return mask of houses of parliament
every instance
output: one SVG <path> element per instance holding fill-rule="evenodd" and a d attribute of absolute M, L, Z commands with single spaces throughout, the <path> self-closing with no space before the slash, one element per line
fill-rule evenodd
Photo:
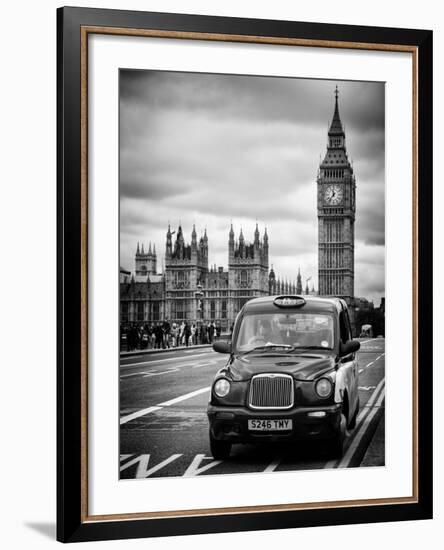
<path fill-rule="evenodd" d="M 243 305 L 253 297 L 286 293 L 313 293 L 314 289 L 303 288 L 301 273 L 297 274 L 296 281 L 283 280 L 276 276 L 273 268 L 269 263 L 269 246 L 267 230 L 261 235 L 257 223 L 251 243 L 245 240 L 242 230 L 236 240 L 232 225 L 228 233 L 228 269 L 209 265 L 209 238 L 206 231 L 198 240 L 195 225 L 192 230 L 191 242 L 187 242 L 181 226 L 173 233 L 169 225 L 166 233 L 165 264 L 162 275 L 157 273 L 157 255 L 155 247 L 150 244 L 147 250 L 138 244 L 135 256 L 135 274 L 120 268 L 120 290 L 121 322 L 154 323 L 167 319 L 171 322 L 214 322 L 224 330 L 228 329 Z"/>
<path fill-rule="evenodd" d="M 121 322 L 154 323 L 162 321 L 179 322 L 186 320 L 191 323 L 213 321 L 225 330 L 229 327 L 245 302 L 254 297 L 279 294 L 301 294 L 316 293 L 314 289 L 303 288 L 301 273 L 296 274 L 295 281 L 283 280 L 276 275 L 269 261 L 269 238 L 266 228 L 261 236 L 257 223 L 252 241 L 246 242 L 242 230 L 236 240 L 232 225 L 228 231 L 228 269 L 209 265 L 210 240 L 206 231 L 198 240 L 195 226 L 191 230 L 191 242 L 187 241 L 180 225 L 173 234 L 169 225 L 166 232 L 164 273 L 158 274 L 156 248 L 150 244 L 147 250 L 138 244 L 135 256 L 135 269 L 133 273 L 121 268 L 120 273 L 120 308 Z M 317 189 L 318 245 L 318 273 L 319 295 L 343 297 L 350 305 L 354 300 L 354 229 L 356 206 L 356 184 L 352 166 L 348 159 L 343 126 L 339 115 L 338 92 L 336 87 L 333 117 L 328 132 L 326 153 L 320 164 L 316 180 Z"/>

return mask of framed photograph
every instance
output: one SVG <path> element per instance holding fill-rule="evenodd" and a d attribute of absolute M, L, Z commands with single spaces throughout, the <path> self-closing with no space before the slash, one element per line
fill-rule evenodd
<path fill-rule="evenodd" d="M 58 540 L 66 542 L 432 518 L 432 31 L 61 7 L 58 16 Z"/>

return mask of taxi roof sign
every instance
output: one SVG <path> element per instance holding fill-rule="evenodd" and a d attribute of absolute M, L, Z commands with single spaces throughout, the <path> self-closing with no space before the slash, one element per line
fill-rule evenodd
<path fill-rule="evenodd" d="M 279 296 L 274 299 L 274 304 L 279 307 L 300 307 L 304 305 L 306 301 L 302 296 L 286 295 L 284 296 Z"/>

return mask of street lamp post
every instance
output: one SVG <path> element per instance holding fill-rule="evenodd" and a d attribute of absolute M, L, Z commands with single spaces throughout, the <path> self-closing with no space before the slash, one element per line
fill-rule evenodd
<path fill-rule="evenodd" d="M 204 294 L 202 285 L 199 283 L 197 286 L 197 291 L 195 292 L 195 296 L 197 303 L 197 310 L 198 318 L 200 318 L 200 327 L 198 324 L 198 331 L 202 336 L 203 315 L 204 315 L 203 308 L 203 300 Z"/>

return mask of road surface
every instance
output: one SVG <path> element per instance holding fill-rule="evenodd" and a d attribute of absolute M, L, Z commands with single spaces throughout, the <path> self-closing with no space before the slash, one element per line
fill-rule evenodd
<path fill-rule="evenodd" d="M 358 354 L 360 409 L 357 426 L 352 432 L 347 433 L 346 450 L 341 460 L 331 461 L 321 443 L 301 444 L 234 445 L 229 460 L 214 460 L 210 453 L 208 435 L 208 423 L 206 412 L 210 389 L 215 373 L 227 361 L 227 356 L 215 353 L 211 348 L 207 347 L 122 356 L 120 368 L 120 475 L 122 479 L 154 477 L 207 475 L 346 467 L 384 465 L 384 438 L 377 437 L 372 441 L 376 429 L 384 420 L 385 378 L 385 339 L 361 340 L 361 349 Z"/>

